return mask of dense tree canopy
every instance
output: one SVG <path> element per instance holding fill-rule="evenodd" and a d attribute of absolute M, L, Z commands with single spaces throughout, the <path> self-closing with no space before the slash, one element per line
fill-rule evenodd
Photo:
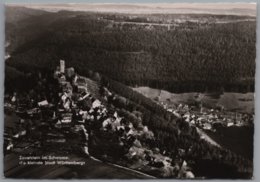
<path fill-rule="evenodd" d="M 83 73 L 90 69 L 101 73 L 121 82 L 134 86 L 143 85 L 160 88 L 176 92 L 191 91 L 220 90 L 224 88 L 227 91 L 254 91 L 255 62 L 256 21 L 246 21 L 247 17 L 212 15 L 189 15 L 193 18 L 207 19 L 208 23 L 192 22 L 187 21 L 179 24 L 171 24 L 170 30 L 163 24 L 165 21 L 174 20 L 178 15 L 167 16 L 155 15 L 148 22 L 158 24 L 150 26 L 137 24 L 143 19 L 147 20 L 146 16 L 142 15 L 141 20 L 129 19 L 128 15 L 114 15 L 75 12 L 63 12 L 42 14 L 25 19 L 16 26 L 7 20 L 7 37 L 11 37 L 11 43 L 12 57 L 8 61 L 8 65 L 18 68 L 26 66 L 31 68 L 40 67 L 50 67 L 56 65 L 60 59 L 65 59 L 67 65 L 72 65 Z M 229 20 L 225 23 L 210 22 L 214 19 Z M 31 29 L 34 26 L 40 26 L 40 30 Z M 244 21 L 235 21 L 240 19 Z"/>

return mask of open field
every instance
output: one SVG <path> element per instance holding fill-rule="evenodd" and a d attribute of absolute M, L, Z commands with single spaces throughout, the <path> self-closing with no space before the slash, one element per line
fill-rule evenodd
<path fill-rule="evenodd" d="M 138 92 L 141 93 L 147 97 L 153 99 L 157 98 L 161 102 L 168 102 L 166 103 L 170 105 L 172 104 L 176 106 L 176 105 L 183 104 L 194 104 L 194 102 L 199 102 L 201 101 L 204 105 L 209 107 L 224 106 L 225 109 L 230 110 L 235 110 L 239 112 L 252 113 L 254 113 L 254 93 L 237 93 L 229 92 L 231 93 L 225 92 L 224 94 L 202 93 L 190 92 L 192 93 L 182 93 L 178 94 L 174 93 L 171 93 L 167 91 L 145 87 L 138 87 L 133 89 Z"/>

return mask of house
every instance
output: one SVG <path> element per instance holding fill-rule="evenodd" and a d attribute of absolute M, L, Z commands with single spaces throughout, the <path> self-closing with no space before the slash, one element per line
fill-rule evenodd
<path fill-rule="evenodd" d="M 58 78 L 59 83 L 63 85 L 66 84 L 66 79 L 65 75 L 62 75 L 59 77 Z"/>
<path fill-rule="evenodd" d="M 81 86 L 86 85 L 87 85 L 86 79 L 84 77 L 76 75 L 74 79 L 75 85 L 83 85 Z"/>
<path fill-rule="evenodd" d="M 69 110 L 70 110 L 72 102 L 70 98 L 67 98 L 65 102 L 63 104 L 64 109 Z"/>
<path fill-rule="evenodd" d="M 204 123 L 203 125 L 203 129 L 206 130 L 211 130 L 212 129 L 212 125 L 208 123 Z"/>
<path fill-rule="evenodd" d="M 12 150 L 14 147 L 13 143 L 10 141 L 7 146 L 6 149 L 7 150 Z"/>
<path fill-rule="evenodd" d="M 230 122 L 228 122 L 227 125 L 227 127 L 230 127 L 234 125 L 234 123 Z"/>
<path fill-rule="evenodd" d="M 37 108 L 35 108 L 27 110 L 27 114 L 30 115 L 36 114 L 40 112 L 41 111 Z"/>
<path fill-rule="evenodd" d="M 80 91 L 80 94 L 78 100 L 79 101 L 81 101 L 85 99 L 89 96 L 90 96 L 90 95 L 85 88 L 80 88 L 79 93 Z"/>
<path fill-rule="evenodd" d="M 105 120 L 104 120 L 102 124 L 103 129 L 104 128 L 108 126 L 110 123 L 111 125 L 111 121 L 112 122 L 110 118 L 109 118 Z"/>
<path fill-rule="evenodd" d="M 72 78 L 73 75 L 75 75 L 75 71 L 73 67 L 69 67 L 71 68 L 67 68 L 66 71 L 66 76 L 70 78 Z"/>
<path fill-rule="evenodd" d="M 38 106 L 41 107 L 45 107 L 49 105 L 49 104 L 47 100 L 42 100 L 44 101 L 38 102 Z"/>
<path fill-rule="evenodd" d="M 17 98 L 16 100 L 16 95 L 15 93 L 11 100 L 13 103 L 16 102 Z"/>
<path fill-rule="evenodd" d="M 85 91 L 86 93 L 87 91 L 87 85 L 86 78 L 82 77 L 78 75 L 75 75 L 73 79 L 73 85 L 74 85 L 78 88 L 78 92 L 80 92 L 80 93 Z"/>
<path fill-rule="evenodd" d="M 72 89 L 73 91 L 72 85 L 70 84 L 71 83 L 66 81 L 62 83 L 62 88 L 63 92 L 66 92 L 72 94 Z"/>
<path fill-rule="evenodd" d="M 92 108 L 96 108 L 101 106 L 101 102 L 97 99 L 92 103 Z"/>
<path fill-rule="evenodd" d="M 87 86 L 86 85 L 82 86 L 84 85 L 78 85 L 77 88 L 79 93 L 88 92 Z"/>
<path fill-rule="evenodd" d="M 70 124 L 72 121 L 72 113 L 64 113 L 60 116 L 62 117 L 61 122 L 61 124 Z"/>
<path fill-rule="evenodd" d="M 79 115 L 81 115 L 83 120 L 87 119 L 88 117 L 88 112 L 86 111 L 80 110 L 79 113 Z"/>

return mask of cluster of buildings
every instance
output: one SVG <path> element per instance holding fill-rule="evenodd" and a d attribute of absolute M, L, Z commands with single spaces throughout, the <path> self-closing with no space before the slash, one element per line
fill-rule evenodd
<path fill-rule="evenodd" d="M 226 111 L 215 109 L 201 108 L 203 107 L 197 108 L 194 106 L 190 106 L 186 104 L 180 104 L 175 108 L 170 107 L 165 103 L 160 103 L 167 111 L 171 112 L 177 116 L 177 117 L 181 117 L 185 119 L 185 121 L 192 125 L 194 125 L 205 130 L 210 130 L 215 132 L 217 127 L 219 126 L 223 127 L 227 127 L 238 126 L 236 127 L 248 126 L 252 124 L 253 122 L 253 118 L 254 117 L 249 114 L 245 113 L 244 114 L 236 112 Z"/>
<path fill-rule="evenodd" d="M 112 142 L 110 151 L 113 145 L 117 145 L 127 151 L 122 157 L 130 161 L 127 167 L 138 170 L 145 171 L 158 171 L 161 176 L 167 177 L 176 176 L 182 178 L 182 177 L 195 178 L 186 162 L 181 160 L 178 162 L 174 161 L 157 148 L 150 148 L 146 141 L 154 140 L 154 134 L 145 126 L 140 122 L 137 128 L 132 123 L 118 113 L 116 108 L 111 106 L 118 96 L 106 88 L 102 88 L 106 91 L 98 98 L 94 97 L 88 87 L 89 79 L 85 77 L 78 75 L 73 68 L 65 68 L 65 61 L 61 60 L 60 65 L 54 72 L 53 78 L 57 81 L 57 85 L 52 86 L 45 81 L 38 90 L 46 90 L 50 93 L 46 94 L 57 98 L 54 99 L 44 95 L 37 100 L 32 97 L 27 97 L 27 102 L 35 102 L 35 104 L 27 104 L 16 100 L 21 100 L 18 94 L 14 94 L 5 101 L 6 110 L 8 108 L 16 111 L 17 121 L 14 125 L 15 131 L 11 132 L 6 131 L 5 144 L 5 152 L 21 152 L 17 146 L 22 144 L 32 151 L 29 153 L 43 151 L 52 151 L 56 153 L 68 153 L 79 152 L 88 157 L 90 150 L 95 151 L 95 145 L 90 145 L 94 147 L 89 149 L 90 138 L 101 137 L 97 134 L 104 133 L 109 134 L 108 136 L 116 135 L 117 140 Z M 98 139 L 109 144 L 110 139 L 102 138 Z M 122 164 L 118 161 L 112 159 L 112 162 Z M 41 75 L 39 80 L 43 79 Z"/>

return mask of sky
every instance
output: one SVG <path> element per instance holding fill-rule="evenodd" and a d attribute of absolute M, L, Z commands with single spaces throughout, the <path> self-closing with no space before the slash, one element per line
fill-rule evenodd
<path fill-rule="evenodd" d="M 33 4 L 32 3 L 28 4 L 23 4 L 15 3 L 13 4 L 6 4 L 12 6 L 24 6 L 29 8 L 42 9 L 49 11 L 69 10 L 72 11 L 83 11 L 106 12 L 129 13 L 139 14 L 146 13 L 195 13 L 199 14 L 203 13 L 210 14 L 228 14 L 241 15 L 245 15 L 256 16 L 256 3 L 78 3 L 56 4 L 41 4 L 37 3 Z"/>

